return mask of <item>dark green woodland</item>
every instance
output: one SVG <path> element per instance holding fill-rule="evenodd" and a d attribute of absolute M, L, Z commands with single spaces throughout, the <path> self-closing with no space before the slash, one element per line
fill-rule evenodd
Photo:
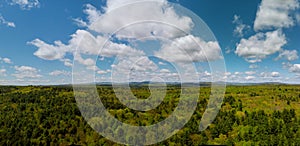
<path fill-rule="evenodd" d="M 216 145 L 220 144 L 227 145 L 300 145 L 300 86 L 294 85 L 252 85 L 250 86 L 227 86 L 225 95 L 221 109 L 213 123 L 204 131 L 198 131 L 199 123 L 208 103 L 210 94 L 210 87 L 201 87 L 197 107 L 192 117 L 186 125 L 176 134 L 164 141 L 155 145 L 205 145 L 203 144 Z M 119 145 L 101 136 L 90 127 L 81 115 L 76 103 L 72 86 L 0 86 L 0 145 L 108 145 Z M 176 86 L 168 86 L 166 96 L 161 104 L 156 108 L 152 110 L 144 112 L 132 110 L 123 105 L 116 97 L 112 86 L 97 86 L 99 97 L 108 111 L 116 118 L 121 121 L 132 125 L 143 126 L 154 124 L 165 119 L 170 115 L 177 105 L 180 97 L 180 87 Z M 141 87 L 130 88 L 136 97 L 144 99 L 149 97 L 150 93 L 148 88 L 140 86 Z"/>

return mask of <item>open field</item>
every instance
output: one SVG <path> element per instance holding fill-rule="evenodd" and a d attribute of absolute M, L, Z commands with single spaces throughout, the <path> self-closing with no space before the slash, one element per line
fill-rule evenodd
<path fill-rule="evenodd" d="M 209 99 L 210 91 L 210 87 L 201 87 L 197 108 L 189 122 L 178 133 L 166 140 L 155 145 L 200 145 L 204 144 L 249 145 L 255 144 L 264 145 L 296 145 L 300 143 L 300 86 L 296 85 L 254 85 L 250 86 L 228 86 L 226 92 L 221 110 L 212 124 L 205 131 L 199 132 L 198 129 L 201 118 L 204 112 Z M 119 145 L 104 138 L 92 129 L 83 118 L 76 104 L 72 87 L 66 86 L 0 86 L 0 145 L 38 145 L 54 144 L 67 145 L 75 144 L 82 145 Z M 111 86 L 97 86 L 98 92 L 104 105 L 113 116 L 122 122 L 138 126 L 145 126 L 157 123 L 168 117 L 178 104 L 180 91 L 180 87 L 176 86 L 168 86 L 166 96 L 163 101 L 157 108 L 145 112 L 135 111 L 124 106 L 115 96 L 114 91 Z M 149 97 L 150 93 L 148 88 L 144 87 L 132 88 L 132 93 L 138 98 L 145 99 Z M 194 86 L 192 90 L 199 91 Z"/>

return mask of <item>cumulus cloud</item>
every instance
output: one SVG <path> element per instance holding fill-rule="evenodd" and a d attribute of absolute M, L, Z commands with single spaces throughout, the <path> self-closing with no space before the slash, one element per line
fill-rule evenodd
<path fill-rule="evenodd" d="M 295 16 L 295 18 L 298 24 L 300 24 L 300 14 L 298 12 Z"/>
<path fill-rule="evenodd" d="M 228 54 L 234 51 L 235 50 L 227 47 L 225 50 L 225 53 Z"/>
<path fill-rule="evenodd" d="M 173 5 L 166 0 L 145 1 L 141 0 L 108 0 L 105 7 L 100 10 L 90 4 L 86 5 L 84 12 L 87 16 L 87 19 L 78 18 L 74 19 L 75 23 L 81 27 L 83 27 L 88 30 L 78 30 L 72 35 L 70 40 L 66 44 L 60 41 L 56 41 L 52 43 L 47 43 L 39 39 L 34 40 L 28 43 L 38 48 L 34 55 L 42 59 L 49 60 L 58 60 L 62 62 L 67 66 L 73 66 L 68 56 L 73 55 L 74 61 L 86 66 L 86 69 L 93 70 L 99 74 L 105 74 L 109 71 L 99 69 L 96 65 L 96 61 L 90 56 L 99 56 L 101 58 L 106 58 L 117 57 L 111 69 L 112 75 L 117 74 L 123 74 L 125 77 L 121 75 L 114 79 L 118 82 L 123 81 L 119 78 L 126 79 L 128 74 L 139 79 L 143 78 L 154 77 L 158 75 L 163 75 L 172 78 L 176 78 L 176 75 L 165 70 L 160 70 L 158 66 L 148 58 L 143 50 L 139 50 L 135 48 L 141 37 L 147 37 L 146 41 L 160 41 L 161 47 L 153 52 L 154 56 L 159 57 L 165 60 L 183 64 L 190 61 L 197 62 L 204 62 L 222 59 L 221 49 L 217 41 L 206 41 L 194 35 L 187 35 L 193 30 L 194 24 L 191 18 L 180 13 L 182 11 L 176 11 Z M 171 42 L 168 42 L 156 39 L 158 38 L 165 38 Z M 166 65 L 164 62 L 158 65 Z M 114 32 L 118 29 L 121 29 L 117 32 Z M 144 77 L 135 75 L 144 75 Z M 121 6 L 128 5 L 125 7 Z"/>
<path fill-rule="evenodd" d="M 167 69 L 160 69 L 158 65 L 158 62 L 157 64 L 147 57 L 145 56 L 135 56 L 137 57 L 132 57 L 120 59 L 112 65 L 112 71 L 111 69 L 112 74 L 112 78 L 113 82 L 128 82 L 128 80 L 133 81 L 149 81 L 153 79 L 154 78 L 160 78 L 166 81 L 180 81 L 178 73 L 175 73 Z"/>
<path fill-rule="evenodd" d="M 100 74 L 106 74 L 111 72 L 111 70 L 109 69 L 105 70 L 98 70 L 97 73 Z"/>
<path fill-rule="evenodd" d="M 207 71 L 205 71 L 204 74 L 204 76 L 211 76 L 211 73 Z"/>
<path fill-rule="evenodd" d="M 199 81 L 194 79 L 199 79 L 199 74 L 194 70 L 192 73 L 193 68 L 192 65 L 190 65 L 182 64 L 178 66 L 176 64 L 176 72 L 172 71 L 168 69 L 164 68 L 163 69 L 159 68 L 157 64 L 147 57 L 146 56 L 142 56 L 138 57 L 134 57 L 121 59 L 118 63 L 117 61 L 116 64 L 112 65 L 112 80 L 113 82 L 144 81 L 159 81 L 186 82 L 190 82 Z"/>
<path fill-rule="evenodd" d="M 131 70 L 140 71 L 155 71 L 159 68 L 158 67 L 152 60 L 151 61 L 148 57 L 144 56 L 142 57 L 141 57 L 137 60 L 133 59 L 136 61 L 134 62 L 133 63 L 133 67 L 132 65 Z"/>
<path fill-rule="evenodd" d="M 260 74 L 261 80 L 266 81 L 274 81 L 275 78 L 278 82 L 279 80 L 277 79 L 282 79 L 281 76 L 282 75 L 278 72 L 274 71 L 272 72 L 261 72 Z"/>
<path fill-rule="evenodd" d="M 112 65 L 113 72 L 119 74 L 127 74 L 137 72 L 148 72 L 146 71 L 152 72 L 156 71 L 158 68 L 158 66 L 151 60 L 148 57 L 144 56 L 138 56 L 134 57 L 128 57 L 120 59 L 116 63 Z"/>
<path fill-rule="evenodd" d="M 245 74 L 248 75 L 253 75 L 257 73 L 254 71 L 246 71 Z"/>
<path fill-rule="evenodd" d="M 290 62 L 282 62 L 282 65 L 284 69 L 288 69 L 293 66 L 292 65 Z"/>
<path fill-rule="evenodd" d="M 257 33 L 247 39 L 243 38 L 237 45 L 235 53 L 239 56 L 245 58 L 245 60 L 251 63 L 255 63 L 260 62 L 265 58 L 270 55 L 272 55 L 278 52 L 280 53 L 278 57 L 274 60 L 285 59 L 291 61 L 298 59 L 297 50 L 288 51 L 290 50 L 284 50 L 282 47 L 287 44 L 287 40 L 285 35 L 282 30 L 284 28 L 288 28 L 294 26 L 297 19 L 297 14 L 293 14 L 299 7 L 299 0 L 275 0 L 277 1 L 269 0 L 262 0 L 260 5 L 256 14 L 256 18 L 254 22 L 254 29 Z M 235 20 L 239 20 L 239 16 L 235 16 Z"/>
<path fill-rule="evenodd" d="M 255 69 L 258 68 L 258 65 L 254 64 L 252 64 L 248 67 L 251 69 Z"/>
<path fill-rule="evenodd" d="M 91 69 L 93 67 L 95 67 L 96 61 L 91 58 L 85 58 L 87 59 L 81 58 L 83 57 L 79 54 L 76 54 L 74 57 L 75 60 L 79 62 L 79 63 L 88 67 Z"/>
<path fill-rule="evenodd" d="M 273 77 L 279 77 L 280 75 L 280 73 L 278 72 L 272 72 L 271 75 Z"/>
<path fill-rule="evenodd" d="M 14 67 L 16 71 L 23 72 L 29 71 L 32 72 L 37 72 L 37 69 L 29 66 L 16 66 Z"/>
<path fill-rule="evenodd" d="M 70 67 L 74 66 L 73 65 L 72 61 L 69 59 L 61 59 L 61 61 L 63 61 L 65 66 Z"/>
<path fill-rule="evenodd" d="M 161 69 L 160 72 L 163 73 L 170 73 L 170 70 L 166 69 Z"/>
<path fill-rule="evenodd" d="M 229 76 L 233 73 L 230 72 L 227 72 L 226 71 L 225 76 Z"/>
<path fill-rule="evenodd" d="M 65 76 L 69 76 L 72 74 L 70 72 L 63 70 L 56 70 L 51 72 L 50 71 L 49 75 L 54 76 L 62 76 L 60 75 Z"/>
<path fill-rule="evenodd" d="M 10 4 L 13 5 L 18 5 L 21 9 L 25 10 L 29 10 L 33 8 L 36 8 L 40 6 L 40 4 L 39 0 L 11 0 Z"/>
<path fill-rule="evenodd" d="M 291 66 L 289 70 L 290 72 L 299 73 L 300 73 L 300 64 L 295 64 L 291 65 Z"/>
<path fill-rule="evenodd" d="M 36 39 L 28 43 L 35 46 L 39 48 L 38 49 L 34 54 L 36 56 L 45 60 L 53 60 L 62 59 L 64 57 L 66 52 L 68 51 L 66 47 L 63 43 L 59 41 L 55 41 L 53 45 L 52 44 L 48 44 L 43 41 L 39 39 Z"/>
<path fill-rule="evenodd" d="M 11 64 L 14 63 L 10 60 L 12 59 L 6 58 L 1 58 L 0 56 L 0 61 L 1 61 L 7 64 Z"/>
<path fill-rule="evenodd" d="M 76 18 L 72 20 L 76 23 L 74 24 L 77 24 L 77 26 L 82 27 L 86 27 L 89 25 L 87 23 L 80 18 Z"/>
<path fill-rule="evenodd" d="M 12 61 L 8 58 L 4 58 L 2 59 L 5 63 L 9 64 L 12 64 Z"/>
<path fill-rule="evenodd" d="M 167 60 L 171 62 L 187 62 L 191 61 L 196 62 L 204 62 L 216 60 L 223 58 L 221 56 L 220 47 L 218 43 L 219 42 L 209 41 L 207 42 L 198 37 L 196 37 L 192 35 L 186 35 L 188 36 L 181 37 L 174 40 L 174 41 L 163 44 L 162 49 L 156 52 L 155 51 L 155 55 L 163 59 Z"/>
<path fill-rule="evenodd" d="M 291 17 L 291 12 L 299 8 L 299 4 L 298 0 L 262 0 L 260 7 L 259 5 L 259 10 L 257 11 L 256 18 L 254 22 L 254 30 L 257 31 L 262 30 L 276 28 L 274 29 L 281 28 L 286 28 L 290 27 L 294 25 L 294 20 L 292 16 Z"/>
<path fill-rule="evenodd" d="M 276 59 L 277 60 L 281 59 L 285 59 L 289 61 L 293 61 L 298 59 L 299 58 L 297 50 L 285 50 L 281 51 L 279 55 Z"/>
<path fill-rule="evenodd" d="M 99 33 L 110 34 L 121 28 L 123 28 L 115 35 L 120 38 L 138 38 L 148 36 L 150 35 L 159 36 L 166 38 L 174 38 L 182 36 L 190 32 L 194 24 L 190 18 L 185 16 L 181 16 L 176 13 L 173 6 L 165 0 L 158 0 L 150 2 L 145 1 L 142 3 L 137 3 L 143 0 L 126 0 L 122 1 L 118 0 L 107 0 L 107 6 L 103 8 L 106 12 L 102 13 L 93 6 L 89 4 L 84 12 L 88 15 L 88 28 Z M 129 26 L 127 25 L 135 22 L 138 22 L 133 25 Z M 171 27 L 168 24 L 177 24 Z M 121 7 L 125 5 L 127 7 Z M 122 27 L 127 26 L 126 28 Z M 178 28 L 182 30 L 176 29 Z M 142 22 L 144 23 L 137 23 Z"/>
<path fill-rule="evenodd" d="M 27 66 L 15 66 L 14 69 L 15 69 L 15 73 L 13 74 L 12 75 L 19 79 L 28 78 L 39 78 L 43 76 L 38 73 L 41 72 L 37 69 L 33 67 Z"/>
<path fill-rule="evenodd" d="M 166 63 L 160 62 L 157 64 L 162 65 L 166 65 Z"/>
<path fill-rule="evenodd" d="M 0 76 L 6 76 L 6 69 L 0 69 Z"/>
<path fill-rule="evenodd" d="M 228 82 L 236 82 L 240 83 L 245 82 L 251 82 L 255 83 L 260 82 L 283 82 L 287 80 L 283 80 L 284 76 L 283 78 L 284 75 L 280 75 L 282 74 L 276 71 L 270 72 L 256 72 L 250 71 L 245 73 L 237 72 L 230 74 L 232 75 L 226 76 L 225 77 Z"/>
<path fill-rule="evenodd" d="M 261 72 L 260 75 L 260 77 L 266 78 L 268 75 L 268 73 L 266 72 Z"/>
<path fill-rule="evenodd" d="M 247 80 L 253 80 L 257 77 L 253 76 L 248 76 L 244 78 Z"/>
<path fill-rule="evenodd" d="M 275 31 L 263 33 L 258 33 L 248 39 L 241 39 L 240 43 L 237 46 L 235 53 L 239 56 L 244 57 L 247 61 L 251 63 L 260 62 L 269 55 L 271 55 L 281 50 L 283 46 L 287 43 L 285 35 L 283 34 L 281 30 L 275 30 Z"/>
<path fill-rule="evenodd" d="M 251 28 L 250 27 L 250 26 L 243 23 L 241 19 L 240 20 L 240 16 L 236 15 L 234 15 L 233 25 L 234 23 L 236 26 L 234 30 L 234 35 L 241 37 L 243 37 L 245 32 L 246 31 Z"/>
<path fill-rule="evenodd" d="M 235 72 L 234 75 L 239 75 L 243 73 L 240 72 Z"/>
<path fill-rule="evenodd" d="M 7 21 L 0 13 L 0 24 L 3 24 L 7 26 L 7 27 L 11 27 L 15 28 L 16 26 L 14 22 Z"/>
<path fill-rule="evenodd" d="M 78 56 L 74 56 L 76 60 L 85 65 L 89 66 L 94 64 L 94 61 L 91 61 L 91 59 L 82 59 L 80 54 L 93 55 L 98 55 L 99 51 L 101 56 L 107 57 L 111 57 L 119 55 L 120 56 L 131 56 L 140 55 L 144 53 L 131 47 L 124 44 L 120 44 L 109 41 L 108 39 L 102 36 L 93 36 L 90 32 L 83 30 L 77 30 L 75 34 L 71 35 L 72 38 L 69 41 L 67 45 L 62 43 L 61 41 L 55 41 L 54 44 L 48 44 L 38 39 L 34 40 L 28 43 L 35 46 L 39 49 L 33 54 L 38 57 L 47 60 L 60 60 L 64 62 L 66 66 L 71 66 L 71 61 L 64 58 L 67 53 L 74 54 L 77 48 Z M 106 44 L 104 48 L 101 47 L 103 47 L 106 42 Z"/>

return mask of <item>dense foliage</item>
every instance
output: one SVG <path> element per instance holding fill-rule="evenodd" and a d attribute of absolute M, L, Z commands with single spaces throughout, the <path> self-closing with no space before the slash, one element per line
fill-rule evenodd
<path fill-rule="evenodd" d="M 201 87 L 197 108 L 191 119 L 182 130 L 170 138 L 155 145 L 195 145 L 210 144 L 241 145 L 295 145 L 300 144 L 300 90 L 299 86 L 285 85 L 259 85 L 255 86 L 228 86 L 223 103 L 222 108 L 214 122 L 204 131 L 198 131 L 200 121 L 209 99 L 210 91 L 210 87 Z M 52 144 L 69 145 L 73 144 L 80 145 L 118 145 L 103 137 L 93 130 L 82 117 L 74 98 L 72 87 L 64 86 L 30 86 L 24 87 L 4 86 L 0 86 L 0 145 L 48 145 Z M 121 104 L 119 100 L 115 97 L 114 92 L 111 86 L 98 86 L 98 91 L 101 99 L 108 111 L 120 121 L 134 125 L 150 125 L 161 121 L 170 115 L 177 105 L 180 97 L 180 87 L 170 86 L 168 88 L 166 97 L 162 103 L 155 109 L 145 112 L 134 111 Z M 144 87 L 132 88 L 132 92 L 139 98 L 145 99 L 150 95 L 148 89 Z"/>

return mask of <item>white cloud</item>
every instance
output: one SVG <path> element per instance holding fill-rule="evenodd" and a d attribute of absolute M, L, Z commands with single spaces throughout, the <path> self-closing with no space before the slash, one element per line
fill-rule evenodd
<path fill-rule="evenodd" d="M 28 78 L 39 78 L 43 76 L 39 74 L 39 70 L 36 69 L 36 68 L 28 66 L 16 66 L 14 67 L 15 69 L 15 73 L 13 74 L 12 75 L 19 79 Z"/>
<path fill-rule="evenodd" d="M 76 54 L 76 56 L 74 58 L 75 60 L 79 62 L 79 63 L 88 67 L 95 66 L 96 64 L 95 60 L 91 59 L 93 58 L 88 58 L 86 59 L 82 58 L 80 54 Z"/>
<path fill-rule="evenodd" d="M 253 75 L 257 73 L 254 71 L 246 71 L 245 74 L 248 75 Z"/>
<path fill-rule="evenodd" d="M 8 70 L 4 69 L 0 69 L 0 76 L 6 76 L 6 71 Z"/>
<path fill-rule="evenodd" d="M 138 56 L 134 57 L 127 57 L 121 58 L 115 61 L 114 64 L 111 65 L 111 68 L 116 69 L 119 71 L 130 72 L 128 71 L 135 70 L 142 71 L 149 70 L 146 65 L 143 65 L 143 63 L 144 63 L 149 64 L 154 64 L 151 60 L 147 59 L 149 58 L 145 56 Z M 142 63 L 140 61 L 144 62 Z"/>
<path fill-rule="evenodd" d="M 257 33 L 256 35 L 252 36 L 248 39 L 241 39 L 240 43 L 237 46 L 235 53 L 239 56 L 244 57 L 247 61 L 251 63 L 260 62 L 266 57 L 275 53 L 281 50 L 283 46 L 287 43 L 285 35 L 283 34 L 281 30 L 275 30 L 275 31 L 263 33 Z"/>
<path fill-rule="evenodd" d="M 228 54 L 234 51 L 234 49 L 228 48 L 226 48 L 225 51 L 226 54 Z"/>
<path fill-rule="evenodd" d="M 36 56 L 45 60 L 55 60 L 64 58 L 65 55 L 67 51 L 68 51 L 66 46 L 59 41 L 55 41 L 54 44 L 55 45 L 48 44 L 41 40 L 37 39 L 34 40 L 28 43 L 33 45 L 39 48 L 38 49 L 34 54 Z"/>
<path fill-rule="evenodd" d="M 3 62 L 8 64 L 12 64 L 12 61 L 8 58 L 2 58 Z"/>
<path fill-rule="evenodd" d="M 298 24 L 300 24 L 300 14 L 298 12 L 295 16 L 295 18 Z"/>
<path fill-rule="evenodd" d="M 239 26 L 238 24 L 234 30 L 234 34 L 240 37 L 244 36 L 244 31 L 248 28 L 250 28 L 246 26 L 248 25 L 243 24 L 239 24 Z"/>
<path fill-rule="evenodd" d="M 99 74 L 106 74 L 107 72 L 103 70 L 100 70 L 96 72 Z"/>
<path fill-rule="evenodd" d="M 100 74 L 106 74 L 111 72 L 112 71 L 108 69 L 106 70 L 98 70 L 97 73 Z"/>
<path fill-rule="evenodd" d="M 0 24 L 3 24 L 7 26 L 7 27 L 11 27 L 15 28 L 16 26 L 14 22 L 7 21 L 0 13 Z"/>
<path fill-rule="evenodd" d="M 245 32 L 246 31 L 251 28 L 249 27 L 251 26 L 247 25 L 243 24 L 243 23 L 240 18 L 240 16 L 236 15 L 234 15 L 233 25 L 234 23 L 236 26 L 234 30 L 234 35 L 236 35 L 240 37 L 243 37 Z"/>
<path fill-rule="evenodd" d="M 89 65 L 91 66 L 86 66 L 86 69 L 94 71 L 96 71 L 100 70 L 99 67 L 98 67 L 95 65 Z"/>
<path fill-rule="evenodd" d="M 88 4 L 86 10 L 84 11 L 88 16 L 88 28 L 99 33 L 110 34 L 121 28 L 123 29 L 117 32 L 116 36 L 120 38 L 139 38 L 151 35 L 164 37 L 165 38 L 173 38 L 180 37 L 186 34 L 183 32 L 189 33 L 194 25 L 190 17 L 182 16 L 177 15 L 173 7 L 166 0 L 146 1 L 139 3 L 135 3 L 142 0 L 122 0 L 124 1 L 116 0 L 107 0 L 107 6 L 103 8 L 106 12 L 102 13 L 92 6 Z M 175 27 L 171 27 L 166 24 L 175 24 Z M 143 22 L 141 23 L 137 23 L 133 25 L 128 26 L 134 22 Z M 121 7 L 125 5 L 127 7 Z M 125 26 L 127 26 L 126 28 L 122 28 Z M 182 30 L 176 29 L 178 28 Z"/>
<path fill-rule="evenodd" d="M 282 62 L 282 65 L 284 69 L 288 69 L 293 66 L 292 65 L 290 62 Z"/>
<path fill-rule="evenodd" d="M 38 39 L 34 40 L 28 43 L 35 46 L 39 49 L 33 54 L 38 57 L 47 60 L 59 60 L 63 61 L 66 66 L 71 66 L 71 61 L 64 58 L 67 53 L 74 54 L 77 48 L 78 54 L 75 56 L 75 60 L 79 61 L 82 64 L 90 66 L 96 63 L 90 59 L 82 59 L 81 54 L 92 55 L 98 55 L 99 51 L 101 56 L 107 57 L 120 56 L 131 56 L 142 55 L 143 52 L 132 48 L 124 44 L 114 43 L 101 36 L 94 36 L 87 31 L 83 30 L 77 30 L 75 34 L 71 35 L 72 38 L 69 41 L 67 45 L 66 45 L 59 41 L 55 41 L 53 45 L 52 44 L 48 44 Z M 105 48 L 101 49 L 105 42 L 106 42 Z"/>
<path fill-rule="evenodd" d="M 6 72 L 6 69 L 0 69 L 0 72 L 1 74 Z"/>
<path fill-rule="evenodd" d="M 233 73 L 229 72 L 225 72 L 224 75 L 219 76 L 223 78 L 221 79 L 225 81 L 230 78 L 234 77 L 236 76 L 231 74 Z"/>
<path fill-rule="evenodd" d="M 69 76 L 72 74 L 70 72 L 63 70 L 56 70 L 54 71 L 49 73 L 49 75 L 54 76 L 61 76 L 61 75 L 65 76 Z"/>
<path fill-rule="evenodd" d="M 15 66 L 15 70 L 20 72 L 24 72 L 28 71 L 33 72 L 37 71 L 37 69 L 29 66 Z"/>
<path fill-rule="evenodd" d="M 131 57 L 121 58 L 116 62 L 112 66 L 112 78 L 114 82 L 126 82 L 128 81 L 128 77 L 130 77 L 130 80 L 135 80 L 133 81 L 142 80 L 151 80 L 151 78 L 160 76 L 159 68 L 155 63 L 146 56 L 134 56 L 136 57 Z"/>
<path fill-rule="evenodd" d="M 255 69 L 258 68 L 258 65 L 254 64 L 252 64 L 248 67 L 251 69 Z"/>
<path fill-rule="evenodd" d="M 287 83 L 291 81 L 286 80 L 283 74 L 280 73 L 276 71 L 272 71 L 274 72 L 258 72 L 254 74 L 253 72 L 245 73 L 239 73 L 241 72 L 233 73 L 233 74 L 229 76 L 225 76 L 228 82 L 232 82 L 243 83 L 243 82 L 248 83 L 252 82 L 253 83 L 273 82 L 280 82 Z M 223 77 L 222 75 L 221 77 Z"/>
<path fill-rule="evenodd" d="M 76 18 L 72 20 L 76 23 L 74 24 L 76 24 L 80 27 L 86 27 L 89 25 L 87 23 L 80 18 Z"/>
<path fill-rule="evenodd" d="M 102 15 L 100 11 L 98 11 L 95 7 L 90 4 L 87 4 L 85 10 L 84 8 L 84 13 L 87 14 L 88 17 L 87 17 L 89 21 L 89 23 L 94 23 L 92 22 L 97 21 L 98 18 L 102 16 L 100 15 Z"/>
<path fill-rule="evenodd" d="M 278 72 L 272 72 L 271 75 L 273 77 L 279 77 L 280 75 L 280 73 Z"/>
<path fill-rule="evenodd" d="M 247 80 L 253 80 L 257 77 L 253 76 L 248 76 L 244 78 Z"/>
<path fill-rule="evenodd" d="M 167 65 L 165 63 L 161 62 L 157 63 L 160 65 Z"/>
<path fill-rule="evenodd" d="M 260 75 L 262 81 L 274 81 L 274 79 L 277 79 L 277 82 L 278 80 L 279 82 L 278 78 L 279 79 L 283 79 L 279 77 L 282 75 L 278 72 L 274 72 L 276 71 L 272 72 L 261 72 Z"/>
<path fill-rule="evenodd" d="M 211 76 L 211 73 L 207 71 L 205 71 L 204 74 L 206 76 Z"/>
<path fill-rule="evenodd" d="M 260 77 L 266 78 L 268 75 L 269 74 L 265 72 L 261 72 L 260 75 Z"/>
<path fill-rule="evenodd" d="M 132 4 L 140 2 L 144 2 L 146 0 L 107 0 L 106 7 L 104 9 L 108 12 L 109 12 L 115 9 L 119 8 L 123 6 L 125 6 L 129 4 Z M 165 2 L 165 0 L 151 0 L 154 1 L 161 2 Z"/>
<path fill-rule="evenodd" d="M 296 73 L 300 73 L 300 64 L 294 64 L 290 67 L 289 71 L 292 72 Z"/>
<path fill-rule="evenodd" d="M 285 59 L 289 61 L 293 61 L 298 59 L 299 58 L 297 50 L 290 50 L 292 51 L 288 50 L 284 50 L 282 51 L 281 51 L 279 55 L 276 59 L 276 60 L 281 59 Z"/>
<path fill-rule="evenodd" d="M 74 66 L 73 65 L 72 61 L 69 59 L 62 59 L 62 61 L 63 61 L 65 66 L 70 67 Z"/>
<path fill-rule="evenodd" d="M 172 62 L 187 62 L 191 61 L 196 62 L 204 62 L 216 60 L 223 58 L 221 56 L 220 47 L 218 43 L 219 42 L 211 42 L 213 41 L 206 42 L 200 38 L 192 35 L 188 35 L 183 37 L 177 38 L 173 41 L 172 42 L 163 44 L 162 49 L 156 52 L 155 53 L 156 56 L 169 61 Z"/>
<path fill-rule="evenodd" d="M 294 21 L 292 16 L 291 18 L 291 12 L 296 9 L 299 8 L 299 4 L 298 0 L 262 0 L 260 7 L 259 5 L 259 10 L 257 11 L 256 18 L 254 24 L 254 30 L 258 31 L 260 30 L 269 29 L 276 28 L 274 29 L 281 28 L 286 28 L 290 27 L 294 25 Z"/>
<path fill-rule="evenodd" d="M 137 60 L 133 58 L 132 58 L 134 62 L 131 62 L 134 64 L 129 66 L 131 66 L 131 70 L 138 71 L 155 71 L 159 68 L 158 67 L 153 61 L 151 61 L 148 57 L 144 56 L 137 59 Z"/>
<path fill-rule="evenodd" d="M 240 75 L 242 73 L 238 72 L 233 73 L 236 75 Z"/>
<path fill-rule="evenodd" d="M 47 60 L 60 60 L 67 66 L 72 66 L 71 60 L 66 57 L 70 54 L 74 56 L 74 61 L 78 62 L 87 68 L 93 70 L 99 74 L 104 74 L 108 71 L 102 70 L 95 66 L 95 62 L 91 56 L 110 57 L 116 57 L 115 61 L 112 67 L 111 71 L 116 78 L 111 78 L 119 82 L 127 78 L 130 73 L 131 78 L 142 79 L 148 79 L 154 76 L 175 78 L 175 74 L 168 72 L 161 72 L 157 65 L 146 57 L 145 52 L 133 48 L 135 41 L 145 36 L 151 40 L 157 37 L 165 38 L 171 40 L 170 43 L 163 41 L 159 43 L 163 45 L 158 51 L 154 52 L 155 56 L 169 61 L 170 60 L 183 64 L 188 61 L 201 62 L 211 61 L 221 59 L 221 49 L 217 41 L 205 41 L 193 35 L 187 35 L 193 29 L 194 25 L 191 18 L 183 15 L 175 12 L 175 8 L 168 1 L 164 0 L 147 1 L 142 3 L 135 3 L 142 0 L 107 0 L 107 7 L 102 7 L 101 11 L 88 3 L 84 11 L 87 15 L 87 22 L 84 22 L 85 19 L 78 18 L 74 19 L 77 24 L 89 30 L 78 30 L 72 35 L 70 40 L 65 44 L 60 41 L 56 41 L 51 44 L 46 43 L 38 38 L 28 43 L 35 46 L 39 49 L 33 54 L 38 57 Z M 110 38 L 109 36 L 117 30 L 125 26 L 127 27 L 120 30 Z M 118 44 L 124 41 L 134 44 Z M 120 7 L 130 3 L 134 3 L 125 7 Z M 185 73 L 190 73 L 184 68 Z M 159 65 L 165 64 L 161 62 Z M 149 38 L 148 36 L 155 36 Z"/>
<path fill-rule="evenodd" d="M 6 58 L 1 58 L 0 56 L 0 62 L 3 62 L 7 64 L 11 64 L 14 63 L 10 60 L 12 59 Z"/>
<path fill-rule="evenodd" d="M 229 76 L 233 73 L 230 72 L 227 72 L 226 71 L 225 76 Z"/>
<path fill-rule="evenodd" d="M 19 5 L 21 9 L 26 10 L 30 10 L 32 8 L 37 8 L 41 5 L 40 4 L 39 0 L 11 0 L 11 3 L 9 4 L 14 5 Z"/>
<path fill-rule="evenodd" d="M 163 73 L 170 73 L 170 70 L 166 69 L 161 69 L 160 72 Z"/>

